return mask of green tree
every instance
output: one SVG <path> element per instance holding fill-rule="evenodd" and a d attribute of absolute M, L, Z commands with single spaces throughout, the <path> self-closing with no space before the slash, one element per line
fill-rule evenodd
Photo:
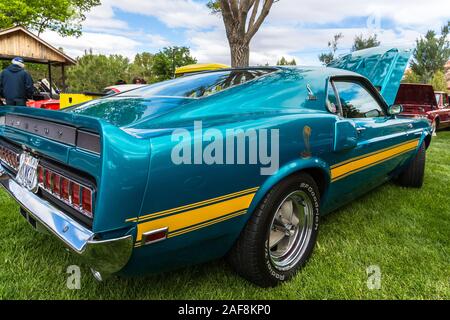
<path fill-rule="evenodd" d="M 271 10 L 273 4 L 277 0 L 210 0 L 207 5 L 213 13 L 221 13 L 225 27 L 231 54 L 231 65 L 234 67 L 245 67 L 249 66 L 250 54 L 250 42 L 258 31 Z"/>
<path fill-rule="evenodd" d="M 431 84 L 433 87 L 435 91 L 442 91 L 447 92 L 447 82 L 445 76 L 445 75 L 442 71 L 438 70 L 440 71 L 435 72 L 429 84 Z"/>
<path fill-rule="evenodd" d="M 93 7 L 100 5 L 100 0 L 5 0 L 0 1 L 0 29 L 21 25 L 35 31 L 40 35 L 43 31 L 50 30 L 58 32 L 61 36 L 80 36 L 82 31 L 82 23 L 86 18 L 85 14 L 90 11 Z"/>
<path fill-rule="evenodd" d="M 278 66 L 289 66 L 289 65 L 293 66 L 297 65 L 296 61 L 297 60 L 293 59 L 290 61 L 289 61 L 283 56 L 277 63 Z"/>
<path fill-rule="evenodd" d="M 404 79 L 403 77 L 402 83 L 421 83 L 420 77 L 410 69 L 405 73 Z"/>
<path fill-rule="evenodd" d="M 325 65 L 329 64 L 332 61 L 336 58 L 336 53 L 338 49 L 339 41 L 343 38 L 343 34 L 341 33 L 337 33 L 339 34 L 335 34 L 332 40 L 328 42 L 329 53 L 323 53 L 318 56 L 319 60 Z"/>
<path fill-rule="evenodd" d="M 132 78 L 137 77 L 144 78 L 148 83 L 152 83 L 157 81 L 157 80 L 153 72 L 154 54 L 148 53 L 149 52 L 144 52 L 140 54 L 136 54 L 135 58 L 133 62 L 130 66 L 130 75 Z"/>
<path fill-rule="evenodd" d="M 450 57 L 450 41 L 448 40 L 450 25 L 450 21 L 441 29 L 441 35 L 438 37 L 435 31 L 430 30 L 426 33 L 425 37 L 417 40 L 416 43 L 416 49 L 411 67 L 415 74 L 417 74 L 423 83 L 429 83 L 436 72 L 440 71 L 444 72 L 444 66 Z"/>
<path fill-rule="evenodd" d="M 154 55 L 153 60 L 152 73 L 156 81 L 161 81 L 173 78 L 175 73 L 176 68 L 183 66 L 197 63 L 197 60 L 191 56 L 190 49 L 186 47 L 167 47 Z"/>
<path fill-rule="evenodd" d="M 129 71 L 129 67 L 130 63 L 129 59 L 120 55 L 112 55 L 108 56 L 102 55 L 96 55 L 91 52 L 85 52 L 85 55 L 77 59 L 77 64 L 69 69 L 67 73 L 69 90 L 72 92 L 102 92 L 105 87 L 112 85 L 118 80 L 121 79 L 126 80 L 130 78 Z"/>
<path fill-rule="evenodd" d="M 366 39 L 363 34 L 359 34 L 361 35 L 357 35 L 354 39 L 354 43 L 351 50 L 352 52 L 369 48 L 376 47 L 380 45 L 380 41 L 377 39 L 377 35 L 376 34 L 369 36 Z"/>

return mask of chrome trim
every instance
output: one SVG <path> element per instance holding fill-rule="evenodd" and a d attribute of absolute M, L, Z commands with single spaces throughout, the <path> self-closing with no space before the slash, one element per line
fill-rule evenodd
<path fill-rule="evenodd" d="M 129 262 L 133 248 L 133 239 L 131 235 L 109 240 L 96 240 L 93 232 L 80 224 L 46 201 L 22 187 L 12 179 L 3 179 L 4 175 L 0 165 L 0 175 L 2 179 L 0 183 L 6 190 L 36 222 L 46 229 L 60 240 L 72 251 L 78 255 L 91 267 L 106 275 L 118 272 Z"/>

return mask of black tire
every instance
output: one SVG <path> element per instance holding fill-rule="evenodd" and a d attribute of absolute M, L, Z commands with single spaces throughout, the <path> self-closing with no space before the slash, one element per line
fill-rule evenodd
<path fill-rule="evenodd" d="M 320 195 L 317 185 L 310 175 L 304 173 L 300 173 L 289 177 L 274 187 L 263 199 L 248 222 L 237 241 L 231 250 L 228 255 L 228 260 L 233 269 L 241 276 L 259 286 L 264 287 L 273 287 L 292 278 L 303 265 L 307 262 L 313 251 L 317 238 L 319 227 L 320 203 Z M 269 237 L 272 227 L 275 222 L 275 214 L 281 210 L 281 205 L 287 197 L 297 192 L 302 194 L 304 208 L 311 208 L 302 212 L 309 217 L 304 221 L 309 221 L 309 225 L 307 233 L 310 237 L 305 237 L 304 243 L 301 247 L 292 263 L 286 270 L 279 270 L 272 260 L 273 260 L 269 246 Z M 298 236 L 291 235 L 294 239 Z M 308 216 L 305 212 L 309 212 Z M 297 252 L 293 250 L 290 252 Z"/>
<path fill-rule="evenodd" d="M 420 147 L 415 157 L 411 162 L 407 168 L 401 173 L 397 180 L 400 185 L 406 187 L 417 188 L 421 188 L 423 185 L 425 171 L 426 155 L 426 150 L 424 142 Z"/>

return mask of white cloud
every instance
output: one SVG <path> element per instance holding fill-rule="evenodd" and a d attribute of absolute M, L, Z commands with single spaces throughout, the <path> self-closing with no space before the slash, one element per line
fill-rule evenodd
<path fill-rule="evenodd" d="M 125 1 L 121 0 L 108 0 L 113 7 L 118 8 L 126 12 L 155 17 L 171 28 L 176 28 L 199 29 L 214 27 L 218 26 L 222 22 L 217 17 L 211 14 L 204 3 L 196 2 L 192 0 L 129 0 Z"/>
<path fill-rule="evenodd" d="M 334 34 L 341 32 L 344 36 L 340 43 L 341 52 L 348 52 L 352 45 L 355 36 L 361 34 L 367 34 L 367 29 L 361 28 L 343 28 L 313 29 L 303 29 L 291 26 L 280 26 L 269 25 L 263 26 L 252 42 L 251 47 L 251 65 L 275 64 L 282 56 L 288 59 L 295 58 L 298 64 L 305 65 L 318 65 L 320 63 L 317 57 L 321 53 L 327 51 L 326 44 Z M 197 57 L 200 62 L 217 62 L 229 64 L 230 62 L 228 43 L 223 29 L 217 29 L 215 30 L 206 32 L 198 31 L 189 33 L 188 38 L 193 48 L 193 54 Z M 415 40 L 420 36 L 419 32 L 408 30 L 380 30 L 377 34 L 379 40 L 385 45 L 392 45 L 413 46 Z"/>
<path fill-rule="evenodd" d="M 141 43 L 132 39 L 123 36 L 100 33 L 84 32 L 82 36 L 78 38 L 66 37 L 62 37 L 54 32 L 45 32 L 40 36 L 46 41 L 50 43 L 57 48 L 60 47 L 64 48 L 65 53 L 72 57 L 82 56 L 86 50 L 92 49 L 94 53 L 101 54 L 120 54 L 128 57 L 131 59 L 135 56 L 138 47 Z"/>
<path fill-rule="evenodd" d="M 169 46 L 172 44 L 170 41 L 163 37 L 159 35 L 155 34 L 149 34 L 145 35 L 145 37 L 148 41 L 145 42 L 145 43 L 147 47 L 157 49 Z"/>
<path fill-rule="evenodd" d="M 116 30 L 128 30 L 129 27 L 127 22 L 116 18 L 110 0 L 103 0 L 101 6 L 94 7 L 86 16 L 86 20 L 83 25 L 84 29 L 91 30 L 98 30 L 102 31 L 109 30 L 107 31 Z"/>
<path fill-rule="evenodd" d="M 277 22 L 284 21 L 298 24 L 307 23 L 335 23 L 341 21 L 346 18 L 378 15 L 382 18 L 388 18 L 393 20 L 398 24 L 405 26 L 417 27 L 421 29 L 426 28 L 435 28 L 440 26 L 444 22 L 449 19 L 450 5 L 450 1 L 434 0 L 429 0 L 425 1 L 421 0 L 365 0 L 367 1 L 355 0 L 338 1 L 334 0 L 282 0 L 274 5 L 269 17 L 269 21 Z"/>
<path fill-rule="evenodd" d="M 429 29 L 439 29 L 450 17 L 450 1 L 434 0 L 365 0 L 348 0 L 344 1 L 328 0 L 282 0 L 275 3 L 267 20 L 252 42 L 251 64 L 273 64 L 284 55 L 287 59 L 295 58 L 299 64 L 319 64 L 317 57 L 321 52 L 327 52 L 327 43 L 335 33 L 341 32 L 344 36 L 340 43 L 341 52 L 348 52 L 352 45 L 354 37 L 358 34 L 368 34 L 375 31 L 383 45 L 413 45 L 415 39 Z M 120 0 L 103 0 L 101 5 L 90 12 L 84 25 L 85 32 L 79 39 L 69 38 L 62 38 L 53 33 L 47 33 L 43 36 L 56 46 L 63 46 L 70 55 L 76 56 L 91 48 L 96 52 L 108 54 L 114 53 L 123 54 L 131 58 L 140 50 L 154 51 L 169 45 L 189 45 L 194 55 L 201 62 L 213 62 L 230 63 L 230 53 L 221 17 L 211 14 L 205 5 L 206 0 Z M 185 39 L 182 44 L 173 42 L 161 35 L 142 28 L 131 28 L 127 22 L 116 17 L 118 10 L 131 14 L 155 17 L 169 28 L 177 28 Z M 361 23 L 361 18 L 365 19 L 372 16 L 371 23 L 382 22 L 375 30 L 371 30 Z M 358 28 L 349 26 L 353 18 L 358 18 Z M 383 25 L 388 20 L 390 29 Z"/>

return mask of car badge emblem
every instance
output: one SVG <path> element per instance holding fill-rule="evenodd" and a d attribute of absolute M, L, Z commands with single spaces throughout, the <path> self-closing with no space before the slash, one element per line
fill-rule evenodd
<path fill-rule="evenodd" d="M 35 158 L 28 153 L 26 152 L 21 154 L 20 159 L 19 169 L 16 177 L 16 181 L 22 186 L 33 193 L 37 193 L 38 189 L 38 179 L 37 175 L 38 159 Z"/>

